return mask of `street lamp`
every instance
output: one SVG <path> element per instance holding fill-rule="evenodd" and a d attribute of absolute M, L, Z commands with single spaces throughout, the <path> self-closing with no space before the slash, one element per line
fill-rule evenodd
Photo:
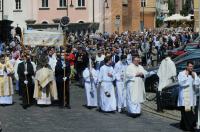
<path fill-rule="evenodd" d="M 105 9 L 108 9 L 109 8 L 108 3 L 108 1 L 106 0 L 104 2 L 103 12 L 104 10 L 104 14 L 103 23 L 104 21 L 103 26 L 103 32 L 105 32 L 105 25 L 106 13 Z"/>
<path fill-rule="evenodd" d="M 2 0 L 2 20 L 4 20 L 4 0 Z"/>
<path fill-rule="evenodd" d="M 144 11 L 145 1 L 143 0 L 142 7 L 143 5 L 143 23 L 142 28 L 142 32 L 144 32 Z"/>

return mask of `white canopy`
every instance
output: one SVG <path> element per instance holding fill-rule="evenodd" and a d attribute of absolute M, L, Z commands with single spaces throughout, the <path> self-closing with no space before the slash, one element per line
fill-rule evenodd
<path fill-rule="evenodd" d="M 52 32 L 42 31 L 30 30 L 26 30 L 24 33 L 23 39 L 24 43 L 24 45 L 37 46 L 59 46 L 63 45 L 64 41 L 64 37 L 63 33 L 57 32 Z"/>
<path fill-rule="evenodd" d="M 168 17 L 164 19 L 165 23 L 167 21 L 180 21 L 187 20 L 187 18 L 179 14 L 175 14 L 173 15 Z"/>

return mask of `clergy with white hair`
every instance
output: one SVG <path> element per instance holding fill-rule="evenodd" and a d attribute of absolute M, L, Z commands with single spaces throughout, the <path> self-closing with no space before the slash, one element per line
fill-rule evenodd
<path fill-rule="evenodd" d="M 48 63 L 47 65 L 48 61 L 44 58 L 46 57 L 41 57 L 41 61 L 44 63 L 41 63 L 41 68 L 36 72 L 35 76 L 35 80 L 34 95 L 33 97 L 37 100 L 37 104 L 40 105 L 50 105 L 52 99 L 57 100 L 58 98 L 57 88 L 55 79 L 53 70 L 49 68 Z"/>
<path fill-rule="evenodd" d="M 115 112 L 116 110 L 116 102 L 115 91 L 114 87 L 113 82 L 115 79 L 114 70 L 112 66 L 111 67 L 112 61 L 112 60 L 110 56 L 106 56 L 104 60 L 105 63 L 100 69 L 98 78 L 100 91 L 100 95 L 99 106 L 101 111 L 106 112 Z"/>
<path fill-rule="evenodd" d="M 126 58 L 127 60 L 127 56 L 126 55 L 122 55 L 120 59 L 121 60 L 116 63 L 114 68 L 116 81 L 116 92 L 117 104 L 118 112 L 122 112 L 122 110 L 124 110 L 126 106 L 126 94 L 125 79 L 125 71 L 127 67 L 128 64 Z"/>
<path fill-rule="evenodd" d="M 175 78 L 177 73 L 176 72 L 176 68 L 175 64 L 167 54 L 164 56 L 166 56 L 165 59 L 163 59 L 160 66 L 158 70 L 158 73 L 157 74 L 159 78 L 159 82 L 157 94 L 157 110 L 158 112 L 162 112 L 163 111 L 162 104 L 160 99 L 162 90 L 164 88 L 170 84 L 172 84 Z"/>
<path fill-rule="evenodd" d="M 129 115 L 135 118 L 136 117 L 140 116 L 141 112 L 141 103 L 143 103 L 144 102 L 146 97 L 145 96 L 145 91 L 144 78 L 147 74 L 147 72 L 140 64 L 139 66 L 140 60 L 139 56 L 135 56 L 133 59 L 133 63 L 130 64 L 127 68 L 125 73 L 126 79 L 127 95 L 126 100 L 127 98 L 126 104 L 127 102 L 127 111 Z"/>
<path fill-rule="evenodd" d="M 197 121 L 196 120 L 195 110 L 196 104 L 196 98 L 197 100 L 195 89 L 197 87 L 199 87 L 200 81 L 199 82 L 199 78 L 196 73 L 196 72 L 193 71 L 193 66 L 194 66 L 193 62 L 189 62 L 191 61 L 187 62 L 187 65 L 185 70 L 180 72 L 178 76 L 178 81 L 180 86 L 179 89 L 178 103 L 178 107 L 180 107 L 181 111 L 181 115 L 180 128 L 184 130 L 185 131 L 194 131 L 196 124 Z"/>
<path fill-rule="evenodd" d="M 84 85 L 85 89 L 87 104 L 86 103 L 87 108 L 90 108 L 88 109 L 92 108 L 97 107 L 97 89 L 96 85 L 97 81 L 97 74 L 96 70 L 92 67 L 91 60 L 90 63 L 88 66 L 83 72 Z"/>

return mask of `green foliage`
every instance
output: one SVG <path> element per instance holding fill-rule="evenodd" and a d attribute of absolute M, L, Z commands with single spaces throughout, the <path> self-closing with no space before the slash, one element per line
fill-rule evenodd
<path fill-rule="evenodd" d="M 181 13 L 182 15 L 187 16 L 191 11 L 191 0 L 186 0 L 185 4 L 183 6 Z"/>
<path fill-rule="evenodd" d="M 172 14 L 175 14 L 175 4 L 172 0 L 168 0 L 168 5 L 169 13 L 170 17 Z"/>
<path fill-rule="evenodd" d="M 159 19 L 156 19 L 156 27 L 161 27 L 163 24 L 164 23 L 163 20 Z"/>

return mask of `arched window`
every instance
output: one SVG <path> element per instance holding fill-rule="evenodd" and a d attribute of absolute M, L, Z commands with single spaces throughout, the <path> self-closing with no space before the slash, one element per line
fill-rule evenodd
<path fill-rule="evenodd" d="M 60 7 L 66 7 L 66 0 L 59 0 L 59 3 Z"/>
<path fill-rule="evenodd" d="M 48 7 L 48 0 L 42 0 L 42 7 Z"/>
<path fill-rule="evenodd" d="M 16 8 L 17 10 L 21 9 L 21 0 L 15 0 L 16 4 Z"/>
<path fill-rule="evenodd" d="M 78 6 L 80 7 L 84 7 L 85 5 L 85 0 L 78 0 Z"/>
<path fill-rule="evenodd" d="M 48 24 L 48 22 L 47 21 L 43 21 L 42 24 Z"/>

